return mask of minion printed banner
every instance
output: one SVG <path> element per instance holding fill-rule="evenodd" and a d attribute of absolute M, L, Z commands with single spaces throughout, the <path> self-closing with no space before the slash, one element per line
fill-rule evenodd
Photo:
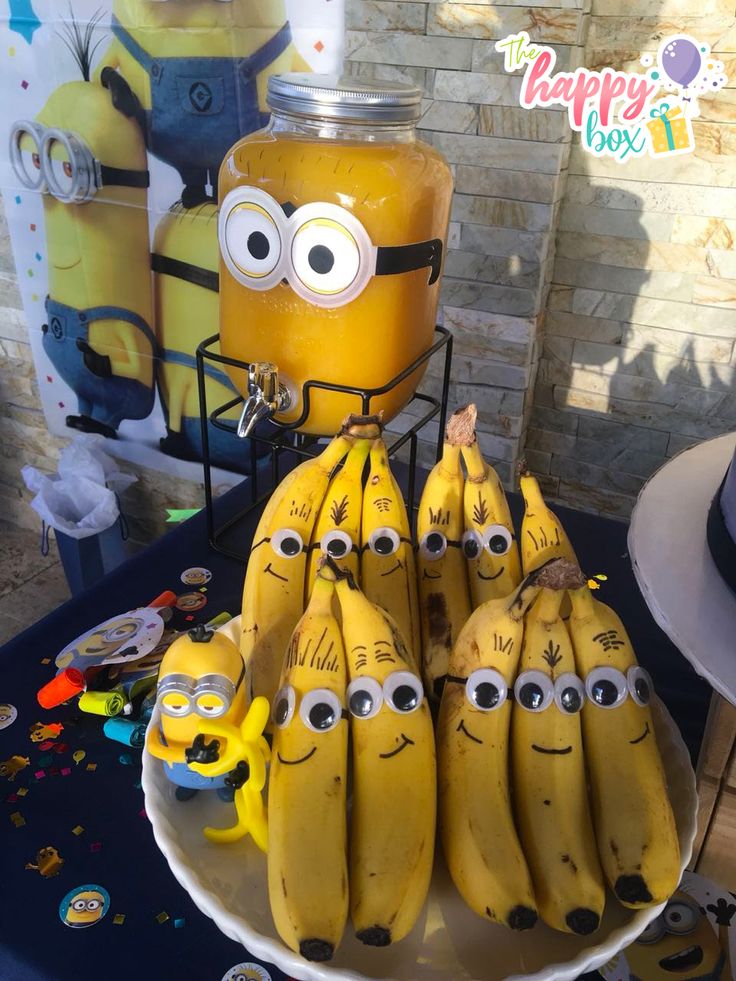
<path fill-rule="evenodd" d="M 343 0 L 72 0 L 66 6 L 56 0 L 5 0 L 0 6 L 0 129 L 5 149 L 0 152 L 0 181 L 43 406 L 50 432 L 64 436 L 81 430 L 107 436 L 112 454 L 189 479 L 200 480 L 202 452 L 195 354 L 198 343 L 218 331 L 217 174 L 223 158 L 237 139 L 267 125 L 266 86 L 270 74 L 294 71 L 334 72 L 341 68 L 344 27 Z M 250 466 L 249 442 L 209 426 L 210 454 L 221 486 L 237 482 Z M 230 377 L 208 364 L 205 372 L 209 410 L 236 396 Z M 223 417 L 235 425 L 238 406 Z"/>

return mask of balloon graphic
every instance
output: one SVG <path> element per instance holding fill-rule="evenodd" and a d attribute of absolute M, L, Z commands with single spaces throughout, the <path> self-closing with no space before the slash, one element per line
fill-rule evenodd
<path fill-rule="evenodd" d="M 702 61 L 700 52 L 697 45 L 690 38 L 683 36 L 666 39 L 659 51 L 659 64 L 663 71 L 675 84 L 686 87 L 695 79 L 701 68 Z"/>

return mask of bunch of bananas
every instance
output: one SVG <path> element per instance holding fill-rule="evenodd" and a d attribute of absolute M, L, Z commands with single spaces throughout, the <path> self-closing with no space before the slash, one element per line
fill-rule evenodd
<path fill-rule="evenodd" d="M 412 661 L 419 661 L 420 628 L 414 555 L 407 513 L 401 492 L 389 466 L 387 449 L 381 437 L 380 417 L 348 417 L 341 431 L 318 456 L 308 459 L 289 473 L 275 489 L 263 513 L 255 533 L 244 584 L 241 623 L 241 650 L 248 670 L 253 695 L 274 698 L 286 648 L 313 590 L 319 561 L 327 554 L 360 583 L 369 599 L 385 608 L 397 621 Z M 369 471 L 364 489 L 366 460 Z"/>
<path fill-rule="evenodd" d="M 274 728 L 268 801 L 269 825 L 268 876 L 270 905 L 276 927 L 285 944 L 311 961 L 329 961 L 341 938 L 349 911 L 357 937 L 365 944 L 382 947 L 403 938 L 415 924 L 427 896 L 434 855 L 436 799 L 435 750 L 432 723 L 420 680 L 394 619 L 359 590 L 351 573 L 327 557 L 317 573 L 309 603 L 291 638 L 273 707 Z M 349 829 L 346 802 L 349 728 L 352 742 L 352 806 Z M 397 820 L 397 807 L 407 819 Z"/>
<path fill-rule="evenodd" d="M 659 904 L 672 895 L 681 874 L 679 843 L 649 708 L 652 681 L 638 663 L 622 622 L 609 607 L 595 599 L 579 569 L 569 540 L 556 516 L 546 507 L 536 480 L 527 474 L 521 481 L 525 507 L 522 529 L 523 580 L 509 596 L 480 604 L 460 630 L 449 659 L 437 730 L 440 835 L 449 871 L 465 902 L 478 914 L 517 930 L 532 927 L 539 916 L 554 929 L 585 935 L 597 930 L 605 902 L 605 881 L 622 904 L 633 909 Z"/>

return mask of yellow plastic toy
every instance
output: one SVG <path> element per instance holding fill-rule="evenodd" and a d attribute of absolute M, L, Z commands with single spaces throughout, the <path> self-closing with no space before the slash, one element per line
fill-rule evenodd
<path fill-rule="evenodd" d="M 198 733 L 226 739 L 226 751 L 218 756 L 217 761 L 210 763 L 190 762 L 191 769 L 204 776 L 215 776 L 234 772 L 234 780 L 237 784 L 234 797 L 237 819 L 235 824 L 229 828 L 219 829 L 205 826 L 204 835 L 211 841 L 221 843 L 234 842 L 250 834 L 258 848 L 265 853 L 268 847 L 267 818 L 262 793 L 266 779 L 266 765 L 270 759 L 270 748 L 263 734 L 269 718 L 270 708 L 268 700 L 262 696 L 257 696 L 253 701 L 245 718 L 239 728 L 226 722 L 219 724 L 200 721 Z M 201 743 L 205 755 L 207 751 L 206 744 Z M 188 757 L 193 760 L 191 752 Z"/>
<path fill-rule="evenodd" d="M 324 137 L 337 125 L 308 119 L 293 124 L 276 114 L 270 128 L 244 138 L 228 153 L 220 172 L 220 324 L 222 353 L 249 363 L 270 362 L 278 366 L 278 380 L 287 390 L 292 403 L 273 415 L 278 422 L 294 424 L 304 412 L 304 383 L 310 379 L 363 388 L 382 387 L 432 345 L 439 280 L 452 188 L 448 165 L 438 152 L 414 138 L 412 125 L 390 129 L 388 135 L 364 122 L 365 135 Z M 311 393 L 311 411 L 298 431 L 315 434 L 335 433 L 346 414 L 362 411 L 356 396 L 315 389 Z M 409 400 L 422 376 L 417 371 L 391 391 L 372 400 L 369 412 L 383 411 L 385 423 Z M 328 76 L 291 75 L 270 80 L 269 93 L 287 83 L 305 88 Z M 244 395 L 248 388 L 244 371 L 232 369 L 232 377 Z"/>
<path fill-rule="evenodd" d="M 191 769 L 187 762 L 186 752 L 200 732 L 200 721 L 239 726 L 246 712 L 245 666 L 237 646 L 222 633 L 209 630 L 202 624 L 173 642 L 162 660 L 157 690 L 158 724 L 149 724 L 146 737 L 146 747 L 152 755 L 164 761 L 166 777 L 176 785 L 177 800 L 189 800 L 199 790 L 214 789 L 223 800 L 232 800 L 232 789 L 223 775 L 208 777 Z M 222 752 L 229 752 L 226 745 Z"/>
<path fill-rule="evenodd" d="M 152 315 L 147 193 L 149 179 L 145 146 L 139 126 L 126 112 L 134 113 L 136 100 L 121 98 L 121 88 L 112 93 L 103 86 L 86 80 L 64 83 L 52 93 L 35 121 L 18 121 L 11 132 L 11 160 L 17 177 L 26 187 L 43 192 L 48 264 L 49 294 L 46 303 L 48 323 L 44 325 L 43 346 L 55 369 L 78 397 L 78 415 L 67 415 L 66 422 L 70 427 L 114 437 L 122 419 L 145 419 L 153 408 L 155 339 L 151 330 Z M 84 63 L 84 50 L 79 50 L 80 65 Z"/>
<path fill-rule="evenodd" d="M 205 200 L 208 171 L 210 184 L 216 184 L 217 171 L 227 151 L 238 138 L 266 124 L 268 117 L 265 100 L 266 80 L 269 73 L 310 69 L 293 46 L 283 0 L 209 0 L 165 2 L 150 0 L 114 0 L 112 27 L 115 37 L 100 63 L 120 72 L 140 99 L 150 152 L 178 170 L 186 188 L 182 200 L 187 207 Z"/>

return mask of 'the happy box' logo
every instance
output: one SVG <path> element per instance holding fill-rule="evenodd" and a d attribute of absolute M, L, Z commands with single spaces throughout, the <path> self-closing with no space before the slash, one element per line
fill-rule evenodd
<path fill-rule="evenodd" d="M 575 71 L 554 73 L 556 54 L 553 48 L 531 43 L 529 35 L 523 31 L 496 42 L 495 49 L 504 54 L 504 69 L 508 72 L 524 69 L 519 103 L 525 109 L 544 108 L 559 105 L 567 107 L 571 128 L 580 133 L 583 148 L 597 156 L 612 156 L 618 163 L 648 154 L 653 157 L 670 156 L 692 152 L 695 146 L 691 120 L 700 115 L 697 96 L 716 91 L 726 84 L 723 64 L 711 57 L 709 47 L 686 35 L 669 36 L 660 45 L 656 59 L 651 55 L 641 56 L 644 72 L 626 72 L 605 68 L 601 72 L 579 67 Z"/>

